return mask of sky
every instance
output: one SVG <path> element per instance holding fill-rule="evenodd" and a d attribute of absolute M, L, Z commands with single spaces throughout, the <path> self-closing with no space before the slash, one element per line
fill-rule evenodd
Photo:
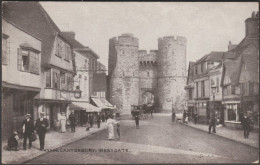
<path fill-rule="evenodd" d="M 234 44 L 238 44 L 245 36 L 245 22 L 246 18 L 250 17 L 253 11 L 258 11 L 258 2 L 40 2 L 44 8 L 62 32 L 63 31 L 74 31 L 76 34 L 76 39 L 84 45 L 89 47 L 100 56 L 99 61 L 107 67 L 108 63 L 108 44 L 110 38 L 119 36 L 124 33 L 131 33 L 139 39 L 139 50 L 151 50 L 158 49 L 158 38 L 166 36 L 183 36 L 187 38 L 187 65 L 189 61 L 195 61 L 212 51 L 227 51 L 229 40 Z"/>

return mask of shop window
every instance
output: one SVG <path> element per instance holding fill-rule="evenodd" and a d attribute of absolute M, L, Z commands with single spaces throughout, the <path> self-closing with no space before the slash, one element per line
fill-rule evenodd
<path fill-rule="evenodd" d="M 203 81 L 201 81 L 201 96 L 204 97 L 205 97 L 205 82 Z"/>
<path fill-rule="evenodd" d="M 198 82 L 196 82 L 196 96 L 198 99 L 198 90 L 199 92 L 198 87 Z"/>
<path fill-rule="evenodd" d="M 53 88 L 56 89 L 60 89 L 60 75 L 58 71 L 53 71 Z"/>
<path fill-rule="evenodd" d="M 74 90 L 73 89 L 73 84 L 74 86 L 72 75 L 71 74 L 67 74 L 67 89 L 70 91 Z"/>
<path fill-rule="evenodd" d="M 234 109 L 227 109 L 228 113 L 228 121 L 236 121 L 236 110 Z"/>
<path fill-rule="evenodd" d="M 219 93 L 219 86 L 220 88 L 219 81 L 219 76 L 218 78 L 217 76 L 216 81 L 217 85 L 216 83 L 217 89 L 217 93 Z"/>
<path fill-rule="evenodd" d="M 192 100 L 192 90 L 190 88 L 189 93 L 189 100 Z"/>
<path fill-rule="evenodd" d="M 3 65 L 7 65 L 9 60 L 10 50 L 10 42 L 8 42 L 8 36 L 3 34 L 2 37 L 2 63 Z"/>
<path fill-rule="evenodd" d="M 67 88 L 66 80 L 66 76 L 65 72 L 61 72 L 60 76 L 60 80 L 61 88 L 62 90 L 66 90 Z"/>
<path fill-rule="evenodd" d="M 46 87 L 51 88 L 51 69 L 50 69 L 45 72 L 46 78 Z"/>
<path fill-rule="evenodd" d="M 254 83 L 250 82 L 249 85 L 249 94 L 252 95 L 253 95 L 254 91 L 253 92 L 254 88 Z"/>
<path fill-rule="evenodd" d="M 235 94 L 235 86 L 233 85 L 231 85 L 231 93 L 232 95 Z"/>
<path fill-rule="evenodd" d="M 37 74 L 39 74 L 39 55 L 38 53 L 31 50 L 28 50 L 19 48 L 18 51 L 18 70 L 23 71 L 29 72 Z"/>

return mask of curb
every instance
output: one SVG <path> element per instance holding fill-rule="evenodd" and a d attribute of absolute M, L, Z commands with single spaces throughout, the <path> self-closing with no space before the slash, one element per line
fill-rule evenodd
<path fill-rule="evenodd" d="M 243 143 L 239 141 L 237 141 L 233 139 L 231 139 L 227 137 L 217 134 L 215 134 L 211 133 L 211 134 L 224 138 L 238 143 L 251 147 L 258 149 L 260 148 L 249 144 Z M 203 131 L 204 132 L 209 132 L 202 129 L 190 126 L 191 125 L 180 123 L 181 124 L 189 127 L 192 128 Z"/>
<path fill-rule="evenodd" d="M 79 141 L 88 137 L 89 136 L 104 130 L 106 129 L 105 127 L 101 129 L 91 133 L 83 137 L 81 137 L 78 139 L 73 140 L 69 141 L 65 144 L 58 145 L 52 149 L 56 149 L 72 143 Z M 26 160 L 15 162 L 15 164 L 28 164 L 28 162 L 37 158 L 38 157 L 48 153 L 49 152 L 42 152 L 42 154 L 40 154 L 32 158 L 30 158 Z M 7 163 L 5 164 L 14 164 L 11 162 Z"/>

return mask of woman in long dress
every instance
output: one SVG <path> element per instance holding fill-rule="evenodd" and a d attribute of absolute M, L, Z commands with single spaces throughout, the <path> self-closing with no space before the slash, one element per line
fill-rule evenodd
<path fill-rule="evenodd" d="M 66 118 L 65 113 L 62 113 L 60 117 L 61 133 L 67 132 L 66 131 Z"/>
<path fill-rule="evenodd" d="M 112 116 L 109 116 L 108 120 L 107 118 L 107 123 L 106 123 L 108 127 L 108 139 L 110 140 L 114 140 L 115 139 L 114 130 L 114 124 L 115 124 L 119 123 L 115 121 L 117 120 L 114 120 Z"/>

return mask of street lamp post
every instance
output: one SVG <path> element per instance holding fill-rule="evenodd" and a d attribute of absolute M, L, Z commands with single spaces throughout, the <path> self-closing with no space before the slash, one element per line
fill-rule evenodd
<path fill-rule="evenodd" d="M 81 98 L 81 92 L 82 92 L 79 87 L 80 86 L 76 86 L 76 90 L 74 92 L 74 97 L 77 99 Z"/>

